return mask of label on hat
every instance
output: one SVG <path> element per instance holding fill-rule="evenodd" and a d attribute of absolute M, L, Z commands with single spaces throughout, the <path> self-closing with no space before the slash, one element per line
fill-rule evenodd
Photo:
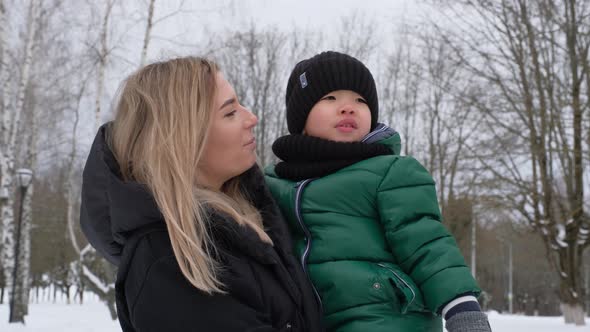
<path fill-rule="evenodd" d="M 305 88 L 308 84 L 306 76 L 306 73 L 305 72 L 301 74 L 299 78 L 300 80 L 301 88 Z"/>

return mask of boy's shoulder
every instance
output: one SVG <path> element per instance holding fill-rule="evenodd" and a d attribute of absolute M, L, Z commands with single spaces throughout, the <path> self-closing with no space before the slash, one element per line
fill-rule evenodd
<path fill-rule="evenodd" d="M 400 187 L 420 185 L 429 185 L 434 184 L 434 180 L 432 176 L 429 172 L 418 160 L 411 156 L 401 156 L 397 155 L 388 159 L 389 163 L 387 169 L 383 175 L 383 179 L 380 186 L 383 187 Z"/>
<path fill-rule="evenodd" d="M 403 176 L 408 176 L 417 173 L 428 172 L 424 166 L 416 159 L 412 156 L 390 155 L 384 155 L 382 156 L 378 156 L 360 161 L 350 166 L 355 168 L 362 169 L 375 173 L 382 176 L 394 176 L 398 177 Z"/>

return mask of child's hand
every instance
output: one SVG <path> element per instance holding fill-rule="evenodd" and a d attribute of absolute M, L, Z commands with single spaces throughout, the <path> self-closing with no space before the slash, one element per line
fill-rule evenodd
<path fill-rule="evenodd" d="M 467 311 L 453 315 L 450 319 L 445 322 L 445 327 L 448 332 L 491 332 L 491 328 L 488 321 L 487 316 L 485 313 L 477 311 Z"/>

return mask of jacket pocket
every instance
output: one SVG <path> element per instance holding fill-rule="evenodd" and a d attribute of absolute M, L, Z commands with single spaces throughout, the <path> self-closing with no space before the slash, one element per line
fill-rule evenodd
<path fill-rule="evenodd" d="M 423 297 L 421 292 L 410 276 L 403 272 L 397 265 L 387 262 L 384 262 L 376 264 L 381 268 L 384 277 L 393 288 L 393 292 L 400 304 L 401 312 L 403 315 L 409 311 L 420 312 L 429 312 L 429 310 L 425 307 Z"/>

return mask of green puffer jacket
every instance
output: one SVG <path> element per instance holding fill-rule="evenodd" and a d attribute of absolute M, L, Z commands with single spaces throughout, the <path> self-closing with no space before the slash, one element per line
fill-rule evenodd
<path fill-rule="evenodd" d="M 478 295 L 480 290 L 453 238 L 442 224 L 433 180 L 425 168 L 413 158 L 400 156 L 400 136 L 390 129 L 389 135 L 377 142 L 387 145 L 394 151 L 393 155 L 379 156 L 361 161 L 322 178 L 297 182 L 279 178 L 271 165 L 266 170 L 266 180 L 290 226 L 299 260 L 310 277 L 322 302 L 327 330 L 343 332 L 416 331 L 443 331 L 440 311 L 444 305 L 459 295 L 470 292 Z"/>

